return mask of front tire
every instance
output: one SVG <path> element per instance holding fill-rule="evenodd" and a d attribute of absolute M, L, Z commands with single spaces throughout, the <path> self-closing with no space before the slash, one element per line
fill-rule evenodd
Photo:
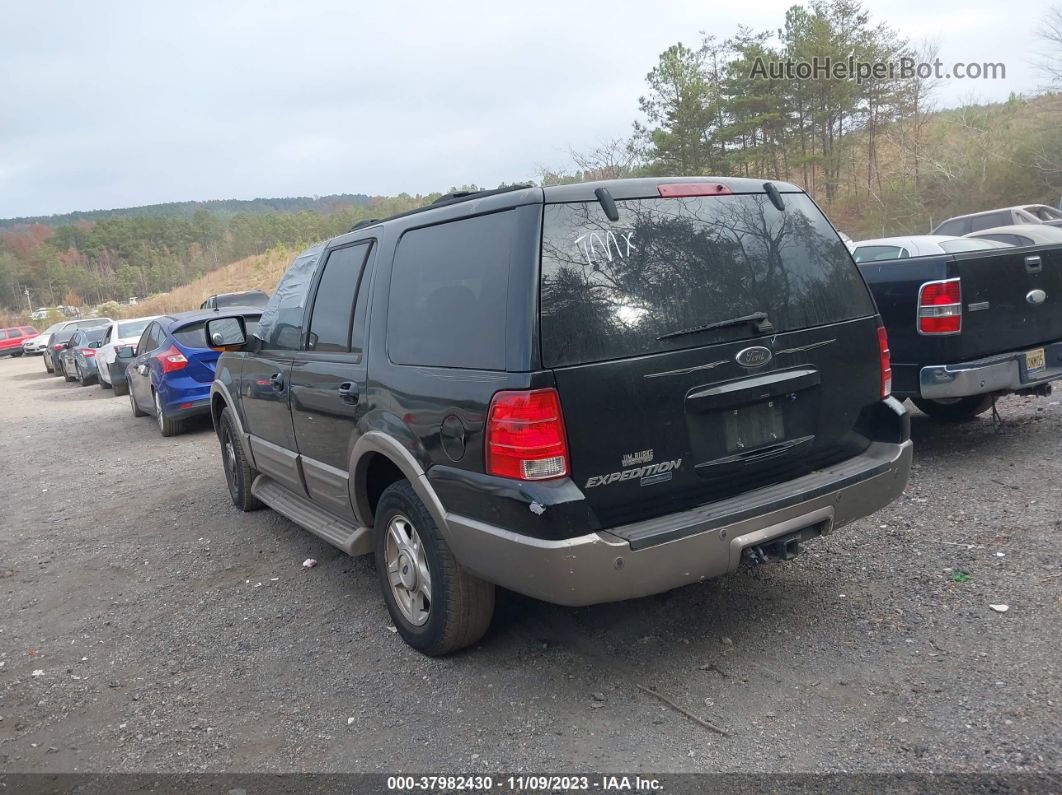
<path fill-rule="evenodd" d="M 974 395 L 945 401 L 920 398 L 912 398 L 912 402 L 924 413 L 932 419 L 939 422 L 954 423 L 968 421 L 990 409 L 993 403 L 993 397 L 989 395 Z"/>
<path fill-rule="evenodd" d="M 251 487 L 258 473 L 247 461 L 239 439 L 239 432 L 231 409 L 227 407 L 222 411 L 219 423 L 219 437 L 226 480 L 233 504 L 242 511 L 246 512 L 259 509 L 263 505 L 251 492 Z"/>
<path fill-rule="evenodd" d="M 441 535 L 428 510 L 417 496 L 409 482 L 402 480 L 389 485 L 380 497 L 375 518 L 375 549 L 376 567 L 387 607 L 395 626 L 407 644 L 428 656 L 440 656 L 476 643 L 488 629 L 494 611 L 495 589 L 493 585 L 470 575 L 460 567 Z"/>

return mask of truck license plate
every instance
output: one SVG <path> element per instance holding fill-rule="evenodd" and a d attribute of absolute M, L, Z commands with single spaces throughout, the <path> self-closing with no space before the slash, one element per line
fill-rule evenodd
<path fill-rule="evenodd" d="M 1026 365 L 1027 371 L 1033 371 L 1042 369 L 1046 366 L 1045 349 L 1041 348 L 1036 350 L 1030 351 L 1025 353 Z"/>

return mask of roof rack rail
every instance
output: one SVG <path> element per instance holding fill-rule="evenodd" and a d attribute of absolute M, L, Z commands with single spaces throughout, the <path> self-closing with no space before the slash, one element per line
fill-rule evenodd
<path fill-rule="evenodd" d="M 368 219 L 357 223 L 351 228 L 350 232 L 369 226 L 420 213 L 453 204 L 503 193 L 530 188 L 534 185 L 524 184 L 516 184 L 495 189 L 472 191 L 458 191 L 443 195 L 429 204 L 415 209 L 395 214 L 378 219 Z"/>

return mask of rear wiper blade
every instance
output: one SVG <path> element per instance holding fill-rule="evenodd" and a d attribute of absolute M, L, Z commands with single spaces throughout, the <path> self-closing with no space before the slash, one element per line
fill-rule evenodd
<path fill-rule="evenodd" d="M 673 331 L 656 338 L 659 341 L 706 331 L 716 329 L 741 325 L 747 323 L 751 323 L 757 333 L 770 333 L 774 328 L 765 312 L 758 311 L 747 315 L 689 328 Z"/>

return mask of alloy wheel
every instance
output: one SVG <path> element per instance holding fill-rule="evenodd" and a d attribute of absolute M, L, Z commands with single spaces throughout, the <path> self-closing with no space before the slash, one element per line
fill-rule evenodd
<path fill-rule="evenodd" d="M 428 622 L 431 606 L 431 577 L 423 543 L 411 521 L 402 514 L 396 514 L 388 524 L 384 554 L 388 581 L 395 601 L 405 619 L 414 626 L 420 626 Z"/>

